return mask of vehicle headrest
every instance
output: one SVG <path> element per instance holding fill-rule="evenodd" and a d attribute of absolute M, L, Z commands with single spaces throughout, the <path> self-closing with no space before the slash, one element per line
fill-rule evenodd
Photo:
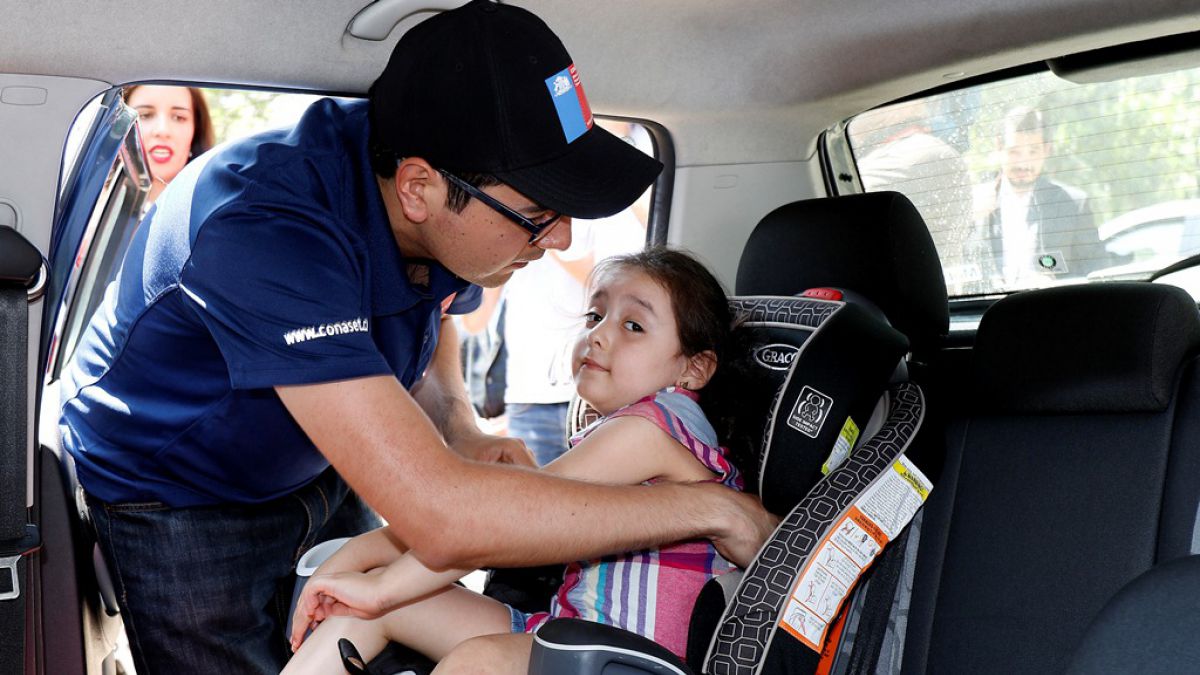
<path fill-rule="evenodd" d="M 974 349 L 976 388 L 985 410 L 1009 413 L 1160 412 L 1168 407 L 1182 363 L 1200 347 L 1200 314 L 1193 299 L 1179 287 L 1139 282 L 1116 282 L 1029 291 L 1011 295 L 989 308 L 981 320 Z"/>
<path fill-rule="evenodd" d="M 788 295 L 823 286 L 852 290 L 876 302 L 895 328 L 906 335 L 916 351 L 937 347 L 948 331 L 947 292 L 938 253 L 921 215 L 906 197 L 893 191 L 797 201 L 772 211 L 759 222 L 742 252 L 736 280 L 737 295 Z"/>

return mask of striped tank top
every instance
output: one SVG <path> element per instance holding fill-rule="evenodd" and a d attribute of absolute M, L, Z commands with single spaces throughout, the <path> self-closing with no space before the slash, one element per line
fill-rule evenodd
<path fill-rule="evenodd" d="M 576 618 L 617 626 L 654 640 L 681 657 L 685 656 L 688 626 L 693 605 L 702 586 L 713 577 L 734 569 L 734 565 L 719 555 L 709 540 L 694 540 L 667 546 L 572 563 L 567 566 L 563 583 L 552 600 L 550 610 L 529 616 L 526 630 L 531 633 L 550 618 Z M 571 439 L 572 446 L 580 441 L 606 420 L 624 416 L 642 417 L 654 423 L 692 452 L 699 462 L 714 473 L 713 480 L 739 491 L 743 489 L 743 478 L 727 459 L 725 449 L 718 446 L 715 431 L 701 410 L 694 392 L 673 388 L 667 388 L 618 410 L 590 425 Z"/>

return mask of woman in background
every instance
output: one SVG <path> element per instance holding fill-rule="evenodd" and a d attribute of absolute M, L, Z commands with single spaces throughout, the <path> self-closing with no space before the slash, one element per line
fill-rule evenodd
<path fill-rule="evenodd" d="M 203 93 L 198 88 L 160 85 L 134 85 L 124 89 L 123 96 L 126 103 L 138 113 L 139 128 L 153 182 L 145 203 L 146 208 L 155 201 L 162 191 L 190 160 L 208 150 L 214 143 L 213 125 Z"/>

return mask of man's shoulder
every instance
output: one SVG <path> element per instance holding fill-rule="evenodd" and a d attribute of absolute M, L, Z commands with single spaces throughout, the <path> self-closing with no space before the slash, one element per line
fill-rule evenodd
<path fill-rule="evenodd" d="M 1083 212 L 1087 207 L 1088 194 L 1083 189 L 1042 176 L 1039 178 L 1034 193 L 1034 199 L 1042 215 L 1042 220 L 1059 219 Z"/>
<path fill-rule="evenodd" d="M 348 102 L 322 98 L 310 105 L 294 125 L 271 129 L 232 142 L 217 149 L 209 169 L 232 169 L 238 175 L 264 181 L 279 179 L 295 173 L 310 173 L 349 162 L 365 146 L 368 132 L 365 102 Z"/>
<path fill-rule="evenodd" d="M 366 185 L 366 103 L 322 99 L 312 104 L 294 126 L 262 132 L 218 148 L 193 178 L 192 207 L 187 214 L 194 240 L 198 238 L 199 230 L 222 220 L 238 221 L 252 219 L 263 223 L 290 221 L 301 215 L 306 222 L 324 222 L 333 225 L 357 222 L 352 213 L 373 185 Z M 262 218 L 262 213 L 290 213 L 287 219 Z"/>
<path fill-rule="evenodd" d="M 1034 194 L 1044 198 L 1046 195 L 1076 198 L 1085 198 L 1086 194 L 1083 190 L 1051 178 L 1045 175 L 1038 177 L 1034 186 Z"/>

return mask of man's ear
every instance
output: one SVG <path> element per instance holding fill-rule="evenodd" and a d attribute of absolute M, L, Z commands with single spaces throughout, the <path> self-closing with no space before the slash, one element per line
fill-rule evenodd
<path fill-rule="evenodd" d="M 392 187 L 405 216 L 410 222 L 420 223 L 428 219 L 433 209 L 439 204 L 444 203 L 444 184 L 436 170 L 424 159 L 417 157 L 403 159 L 397 167 Z"/>
<path fill-rule="evenodd" d="M 681 382 L 686 382 L 686 388 L 692 390 L 698 390 L 704 387 L 712 377 L 717 367 L 717 356 L 712 350 L 707 350 L 687 358 L 687 364 L 680 378 Z"/>

